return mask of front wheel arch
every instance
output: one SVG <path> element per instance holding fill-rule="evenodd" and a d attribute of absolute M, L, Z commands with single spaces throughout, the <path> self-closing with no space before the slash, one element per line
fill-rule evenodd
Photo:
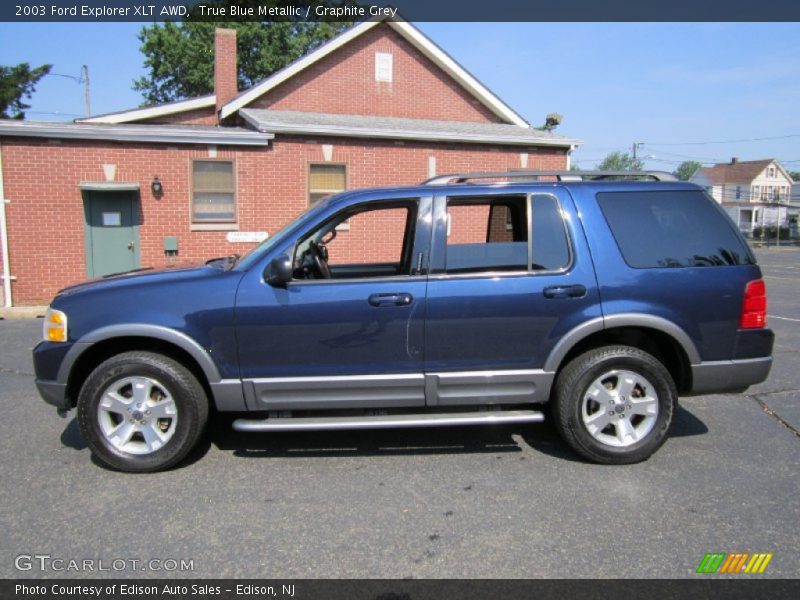
<path fill-rule="evenodd" d="M 185 366 L 166 356 L 150 351 L 130 351 L 115 355 L 99 364 L 87 378 L 79 393 L 77 421 L 83 436 L 97 459 L 115 469 L 128 472 L 153 472 L 170 468 L 181 462 L 197 444 L 205 429 L 209 412 L 209 400 L 198 380 Z"/>
<path fill-rule="evenodd" d="M 214 398 L 207 373 L 192 355 L 180 346 L 162 339 L 139 336 L 124 336 L 107 338 L 92 344 L 78 356 L 69 371 L 66 392 L 70 408 L 74 408 L 77 404 L 78 397 L 83 384 L 94 369 L 105 361 L 119 354 L 132 351 L 148 351 L 163 355 L 176 361 L 189 370 L 203 387 L 208 399 Z"/>

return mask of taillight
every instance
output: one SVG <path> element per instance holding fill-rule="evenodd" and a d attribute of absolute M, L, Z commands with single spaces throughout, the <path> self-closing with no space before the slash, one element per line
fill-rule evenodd
<path fill-rule="evenodd" d="M 752 329 L 765 327 L 766 323 L 767 307 L 767 300 L 765 284 L 763 280 L 754 280 L 747 283 L 745 288 L 739 327 L 742 329 Z"/>

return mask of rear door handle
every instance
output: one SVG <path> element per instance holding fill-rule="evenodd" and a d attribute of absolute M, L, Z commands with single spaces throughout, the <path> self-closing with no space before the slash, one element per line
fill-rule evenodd
<path fill-rule="evenodd" d="M 572 298 L 580 298 L 586 296 L 587 290 L 585 286 L 578 284 L 577 285 L 551 286 L 544 288 L 543 293 L 544 297 L 549 299 Z"/>
<path fill-rule="evenodd" d="M 413 301 L 413 296 L 409 293 L 379 293 L 370 295 L 368 299 L 369 304 L 375 307 L 396 306 L 409 306 Z"/>

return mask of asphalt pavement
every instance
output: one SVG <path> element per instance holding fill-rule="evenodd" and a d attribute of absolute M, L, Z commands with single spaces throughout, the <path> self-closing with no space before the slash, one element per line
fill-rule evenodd
<path fill-rule="evenodd" d="M 758 252 L 768 286 L 770 325 L 777 334 L 773 372 L 768 381 L 741 394 L 683 399 L 671 439 L 647 463 L 614 468 L 589 464 L 574 456 L 548 424 L 491 428 L 268 434 L 232 433 L 229 418 L 215 420 L 202 445 L 183 466 L 163 474 L 133 475 L 112 472 L 93 461 L 72 414 L 63 420 L 38 397 L 34 388 L 30 351 L 41 335 L 41 320 L 0 321 L 0 532 L 0 577 L 142 577 L 387 578 L 692 577 L 705 552 L 773 552 L 765 577 L 800 576 L 800 487 L 797 476 L 800 446 L 800 251 L 768 250 Z M 92 569 L 83 570 L 85 559 L 94 561 Z"/>

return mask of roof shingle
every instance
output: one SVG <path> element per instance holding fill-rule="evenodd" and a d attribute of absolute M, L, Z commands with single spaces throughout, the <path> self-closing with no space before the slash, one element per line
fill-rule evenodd
<path fill-rule="evenodd" d="M 241 109 L 239 114 L 251 125 L 260 131 L 275 133 L 312 134 L 351 137 L 365 137 L 395 139 L 406 139 L 523 145 L 542 145 L 566 147 L 578 145 L 580 141 L 533 128 L 507 124 L 418 119 L 391 117 L 284 111 L 265 109 Z"/>

